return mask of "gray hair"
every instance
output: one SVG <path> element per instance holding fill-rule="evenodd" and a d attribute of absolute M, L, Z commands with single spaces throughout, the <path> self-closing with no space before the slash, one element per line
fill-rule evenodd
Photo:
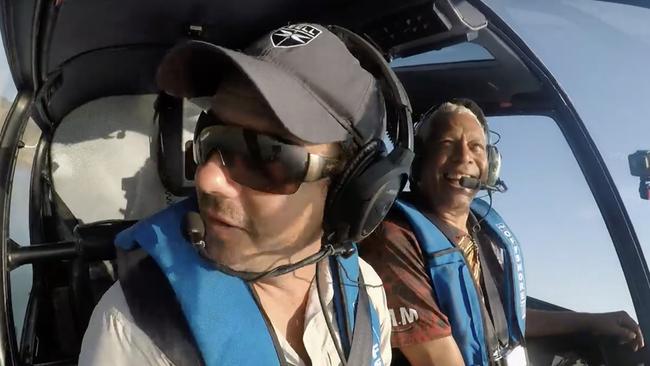
<path fill-rule="evenodd" d="M 425 117 L 416 127 L 416 137 L 423 142 L 431 136 L 431 130 L 436 121 L 442 120 L 446 117 L 458 114 L 464 114 L 472 117 L 483 131 L 487 128 L 479 119 L 476 114 L 466 107 L 462 105 L 449 102 L 446 102 L 438 107 L 431 115 Z"/>

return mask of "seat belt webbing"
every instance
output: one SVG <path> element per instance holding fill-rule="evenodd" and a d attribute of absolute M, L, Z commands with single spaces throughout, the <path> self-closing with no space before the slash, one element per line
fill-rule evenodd
<path fill-rule="evenodd" d="M 496 257 L 493 252 L 492 248 L 488 248 L 492 255 L 485 254 L 485 248 L 481 244 L 476 235 L 473 235 L 478 248 L 479 256 L 481 263 L 483 263 L 481 274 L 485 291 L 486 302 L 489 309 L 489 319 L 494 331 L 494 334 L 499 342 L 500 346 L 507 347 L 509 343 L 509 333 L 502 300 L 493 275 L 494 266 L 492 264 L 496 261 Z"/>
<path fill-rule="evenodd" d="M 348 358 L 347 365 L 371 365 L 372 361 L 373 336 L 372 333 L 372 322 L 369 311 L 370 301 L 361 272 L 359 275 L 359 287 L 357 304 L 356 309 L 356 317 L 350 353 Z"/>

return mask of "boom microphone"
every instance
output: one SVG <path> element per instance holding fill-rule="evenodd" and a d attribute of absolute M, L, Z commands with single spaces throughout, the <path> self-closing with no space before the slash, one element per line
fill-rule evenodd
<path fill-rule="evenodd" d="M 206 246 L 205 239 L 205 226 L 201 217 L 199 213 L 195 212 L 189 212 L 184 216 L 183 227 L 183 232 L 186 236 L 189 242 L 198 250 L 204 250 Z"/>
<path fill-rule="evenodd" d="M 467 176 L 462 176 L 459 181 L 460 185 L 465 188 L 474 189 L 493 191 L 502 193 L 507 192 L 508 188 L 505 183 L 500 178 L 495 185 L 489 185 L 482 183 L 479 179 Z"/>

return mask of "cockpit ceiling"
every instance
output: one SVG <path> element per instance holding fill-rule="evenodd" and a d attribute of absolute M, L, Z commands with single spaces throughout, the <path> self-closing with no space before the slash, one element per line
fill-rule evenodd
<path fill-rule="evenodd" d="M 484 28 L 485 17 L 464 0 L 435 0 L 415 0 L 315 0 L 308 3 L 298 0 L 240 0 L 236 2 L 221 0 L 101 0 L 36 2 L 32 0 L 0 0 L 16 19 L 5 26 L 6 45 L 15 45 L 12 72 L 24 78 L 31 71 L 29 78 L 40 91 L 49 120 L 56 123 L 71 110 L 83 103 L 104 96 L 126 94 L 140 94 L 157 92 L 153 79 L 156 66 L 168 48 L 182 39 L 199 38 L 234 48 L 241 48 L 270 29 L 291 22 L 303 21 L 342 25 L 367 36 L 386 54 L 406 55 L 473 39 L 495 56 L 494 60 L 470 63 L 427 65 L 400 68 L 396 70 L 406 86 L 416 114 L 451 96 L 465 96 L 474 98 L 489 109 L 497 109 L 509 104 L 537 103 L 544 99 L 540 84 L 520 60 L 490 36 L 486 28 L 477 32 L 471 30 Z M 37 3 L 45 7 L 34 13 L 30 19 L 41 19 L 41 24 L 25 24 L 28 2 L 38 9 Z M 33 54 L 27 50 L 32 41 L 38 43 Z M 39 37 L 32 37 L 36 29 Z"/>
<path fill-rule="evenodd" d="M 403 83 L 408 94 L 416 117 L 425 112 L 432 106 L 437 105 L 455 97 L 471 98 L 481 105 L 489 115 L 527 113 L 534 112 L 541 113 L 552 108 L 548 90 L 517 54 L 513 51 L 488 28 L 480 31 L 477 38 L 471 42 L 479 44 L 492 55 L 492 59 L 447 63 L 424 64 L 395 68 L 396 73 Z"/>
<path fill-rule="evenodd" d="M 462 41 L 463 33 L 459 36 L 457 25 L 484 23 L 485 19 L 473 7 L 470 15 L 451 25 L 448 19 L 441 20 L 440 11 L 436 12 L 432 0 L 372 0 L 340 1 L 322 0 L 310 1 L 308 6 L 301 0 L 277 0 L 272 2 L 263 0 L 218 1 L 198 0 L 127 0 L 105 1 L 101 0 L 65 1 L 48 18 L 50 24 L 43 27 L 48 33 L 44 36 L 47 46 L 42 48 L 41 80 L 50 80 L 58 76 L 58 80 L 49 83 L 52 89 L 40 94 L 49 96 L 47 106 L 50 119 L 55 123 L 81 103 L 102 96 L 121 94 L 149 93 L 157 91 L 152 79 L 156 65 L 167 49 L 182 39 L 197 38 L 234 48 L 241 48 L 270 29 L 292 22 L 313 22 L 342 25 L 358 33 L 368 36 L 386 55 L 399 47 L 400 52 L 414 52 L 415 46 L 404 50 L 404 45 L 415 42 L 420 47 L 434 41 Z M 462 1 L 464 8 L 472 7 Z M 459 1 L 439 2 L 451 4 Z"/>
<path fill-rule="evenodd" d="M 317 22 L 325 24 L 338 24 L 369 35 L 383 48 L 389 48 L 393 45 L 445 31 L 445 25 L 433 14 L 433 0 L 374 0 L 341 1 L 319 0 L 306 2 L 299 0 L 241 0 L 237 1 L 191 0 L 162 0 L 64 1 L 58 10 L 51 34 L 51 41 L 47 58 L 47 71 L 51 72 L 65 62 L 86 53 L 101 49 L 131 45 L 159 45 L 166 48 L 184 38 L 194 37 L 232 48 L 242 48 L 269 30 L 290 22 Z"/>

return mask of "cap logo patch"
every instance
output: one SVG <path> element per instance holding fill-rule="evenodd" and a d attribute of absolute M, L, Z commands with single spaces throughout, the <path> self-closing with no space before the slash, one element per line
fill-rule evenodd
<path fill-rule="evenodd" d="M 274 47 L 279 48 L 286 48 L 297 47 L 306 45 L 321 34 L 321 30 L 313 26 L 306 24 L 296 24 L 290 25 L 278 29 L 271 34 L 271 40 Z"/>

